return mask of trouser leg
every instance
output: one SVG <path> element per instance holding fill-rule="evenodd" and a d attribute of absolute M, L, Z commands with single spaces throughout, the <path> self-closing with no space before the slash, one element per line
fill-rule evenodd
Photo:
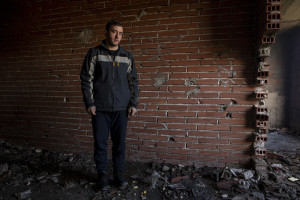
<path fill-rule="evenodd" d="M 120 111 L 114 112 L 112 121 L 111 126 L 111 139 L 113 144 L 112 151 L 112 155 L 113 167 L 114 171 L 122 171 L 124 170 L 125 152 L 125 143 L 127 128 L 128 116 L 128 112 L 129 111 L 125 110 L 124 111 Z"/>
<path fill-rule="evenodd" d="M 104 112 L 96 112 L 96 116 L 92 116 L 93 131 L 94 137 L 94 157 L 97 171 L 99 172 L 103 171 L 107 171 L 107 144 L 109 132 L 110 122 L 110 118 L 108 113 Z"/>

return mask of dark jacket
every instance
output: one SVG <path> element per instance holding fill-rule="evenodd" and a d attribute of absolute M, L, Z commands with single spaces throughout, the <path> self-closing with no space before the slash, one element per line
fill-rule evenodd
<path fill-rule="evenodd" d="M 81 72 L 81 82 L 83 97 L 86 107 L 96 106 L 96 111 L 107 111 L 111 112 L 116 111 L 125 110 L 129 107 L 137 107 L 138 101 L 138 85 L 136 67 L 131 53 L 119 46 L 118 50 L 112 54 L 106 47 L 103 40 L 102 44 L 89 50 L 84 60 Z"/>

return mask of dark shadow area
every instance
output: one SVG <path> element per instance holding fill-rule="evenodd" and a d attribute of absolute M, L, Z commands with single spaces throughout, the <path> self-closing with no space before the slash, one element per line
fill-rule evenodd
<path fill-rule="evenodd" d="M 266 143 L 265 144 L 265 148 L 266 146 L 267 150 L 274 151 L 287 151 L 294 152 L 298 150 L 300 150 L 300 134 L 295 132 L 287 132 L 280 130 L 271 130 L 271 131 L 266 134 L 268 134 L 268 138 Z"/>
<path fill-rule="evenodd" d="M 300 80 L 300 73 L 299 69 L 300 57 L 299 55 L 300 51 L 300 26 L 297 26 L 282 32 L 279 32 L 276 44 L 278 49 L 275 49 L 277 57 L 272 59 L 275 59 L 279 64 L 282 69 L 280 69 L 282 74 L 277 75 L 283 77 L 283 81 L 284 85 L 280 91 L 279 89 L 279 95 L 285 97 L 284 107 L 284 111 L 282 119 L 283 120 L 282 124 L 286 127 L 291 129 L 300 130 L 300 125 L 299 121 L 300 115 L 300 92 L 299 88 Z M 276 86 L 271 86 L 280 88 L 281 86 Z"/>
<path fill-rule="evenodd" d="M 286 104 L 287 120 L 287 127 L 294 129 L 300 130 L 300 125 L 299 121 L 300 117 L 300 92 L 299 88 L 300 80 L 300 74 L 299 70 L 300 64 L 300 55 L 299 57 L 300 49 L 300 26 L 297 26 L 283 33 L 281 38 L 283 59 L 283 66 L 282 66 L 285 70 L 285 81 L 286 79 L 285 85 L 286 97 L 287 97 L 285 106 Z"/>

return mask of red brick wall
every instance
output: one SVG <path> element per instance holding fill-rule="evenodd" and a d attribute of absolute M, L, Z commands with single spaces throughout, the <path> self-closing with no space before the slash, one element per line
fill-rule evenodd
<path fill-rule="evenodd" d="M 253 96 L 254 66 L 253 61 L 254 57 L 254 10 L 253 1 L 225 0 L 152 0 L 101 1 L 91 0 L 77 0 L 13 1 L 7 0 L 2 2 L 0 39 L 1 43 L 0 111 L 1 123 L 0 138 L 48 149 L 69 152 L 93 151 L 93 140 L 90 119 L 85 110 L 81 94 L 79 74 L 84 57 L 90 47 L 97 46 L 104 37 L 104 26 L 109 19 L 113 18 L 122 21 L 126 33 L 121 45 L 134 53 L 139 78 L 140 100 L 138 116 L 130 118 L 128 131 L 127 148 L 127 159 L 131 161 L 153 161 L 201 165 L 220 166 L 247 162 L 250 157 L 251 137 L 255 122 L 252 111 L 256 100 Z"/>

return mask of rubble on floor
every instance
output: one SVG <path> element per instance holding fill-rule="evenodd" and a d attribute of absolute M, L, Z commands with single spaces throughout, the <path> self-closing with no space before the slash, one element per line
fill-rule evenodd
<path fill-rule="evenodd" d="M 274 200 L 289 199 L 300 200 L 300 162 L 299 158 L 300 152 L 300 148 L 293 152 L 280 152 L 268 153 L 268 158 L 257 158 L 253 159 L 252 167 L 248 169 L 203 167 L 199 168 L 192 166 L 175 165 L 160 163 L 154 163 L 150 164 L 142 163 L 134 163 L 130 162 L 126 163 L 126 168 L 125 175 L 130 184 L 126 189 L 121 189 L 110 186 L 109 192 L 101 192 L 96 189 L 96 172 L 93 158 L 91 154 L 67 154 L 55 152 L 51 152 L 41 149 L 17 146 L 13 145 L 6 141 L 0 141 L 0 199 L 10 200 L 37 199 L 49 200 L 56 199 L 70 199 L 74 200 L 79 199 L 95 200 L 102 199 L 119 200 L 123 199 L 130 200 L 143 199 L 156 200 L 191 199 L 204 200 L 226 199 L 239 200 Z M 112 174 L 111 169 L 108 173 Z"/>

